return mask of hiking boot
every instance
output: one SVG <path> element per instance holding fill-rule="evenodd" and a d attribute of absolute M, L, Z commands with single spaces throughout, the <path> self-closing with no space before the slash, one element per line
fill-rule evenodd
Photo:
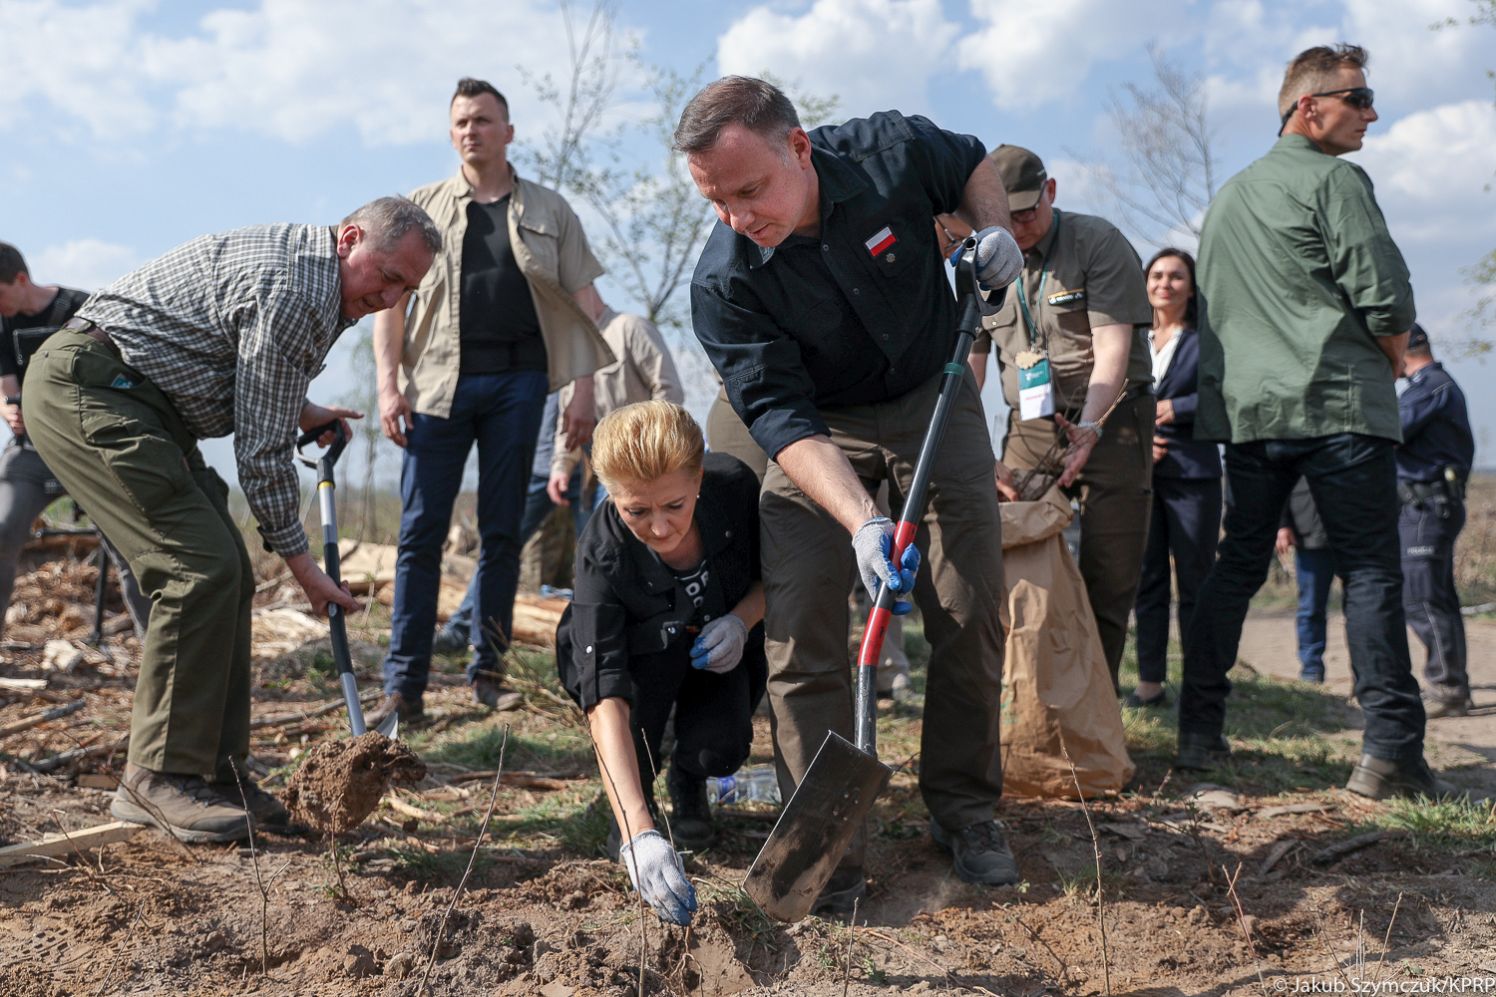
<path fill-rule="evenodd" d="M 110 810 L 115 819 L 162 829 L 183 841 L 193 843 L 238 841 L 249 837 L 251 819 L 236 798 L 231 799 L 200 776 L 156 772 L 127 763 L 125 774 L 111 804 Z"/>
<path fill-rule="evenodd" d="M 507 711 L 519 707 L 523 702 L 523 696 L 518 692 L 504 687 L 498 679 L 480 674 L 472 683 L 472 688 L 474 701 L 497 711 Z"/>
<path fill-rule="evenodd" d="M 1325 684 L 1325 672 L 1323 667 L 1306 666 L 1301 668 L 1299 676 L 1300 681 L 1313 684 Z"/>
<path fill-rule="evenodd" d="M 715 840 L 715 832 L 707 799 L 705 780 L 682 772 L 673 763 L 666 780 L 671 804 L 670 832 L 677 848 L 693 851 L 700 851 L 711 846 Z"/>
<path fill-rule="evenodd" d="M 950 832 L 933 819 L 930 826 L 932 837 L 937 846 L 953 855 L 953 868 L 959 878 L 968 883 L 997 886 L 1016 884 L 1021 880 L 1016 862 L 1006 841 L 1003 825 L 997 820 L 980 821 L 955 832 Z"/>
<path fill-rule="evenodd" d="M 305 829 L 293 823 L 288 810 L 277 798 L 248 777 L 242 777 L 238 780 L 219 780 L 208 784 L 231 803 L 239 803 L 242 799 L 254 821 L 255 829 L 278 834 L 301 834 Z"/>
<path fill-rule="evenodd" d="M 1431 694 L 1424 694 L 1423 703 L 1427 720 L 1454 717 L 1463 717 L 1467 716 L 1471 707 L 1471 700 L 1468 694 L 1451 696 L 1446 696 Z"/>
<path fill-rule="evenodd" d="M 1381 759 L 1364 753 L 1353 770 L 1345 788 L 1356 794 L 1379 800 L 1395 797 L 1411 798 L 1421 796 L 1433 799 L 1455 795 L 1458 791 L 1451 785 L 1437 778 L 1421 755 L 1413 759 L 1396 761 Z"/>
<path fill-rule="evenodd" d="M 437 629 L 433 637 L 432 646 L 432 652 L 439 654 L 456 654 L 465 652 L 470 645 L 470 632 L 465 628 L 449 623 Z"/>
<path fill-rule="evenodd" d="M 838 868 L 834 872 L 812 906 L 811 913 L 829 920 L 850 920 L 861 901 L 866 898 L 867 889 L 865 876 L 862 868 Z"/>
<path fill-rule="evenodd" d="M 421 699 L 407 700 L 401 692 L 389 693 L 381 704 L 365 714 L 365 724 L 368 730 L 375 730 L 393 714 L 398 714 L 401 725 L 424 721 L 424 709 Z"/>
<path fill-rule="evenodd" d="M 1231 751 L 1229 744 L 1223 736 L 1181 731 L 1178 736 L 1176 757 L 1173 763 L 1173 768 L 1191 770 L 1210 770 L 1218 767 L 1226 761 Z"/>

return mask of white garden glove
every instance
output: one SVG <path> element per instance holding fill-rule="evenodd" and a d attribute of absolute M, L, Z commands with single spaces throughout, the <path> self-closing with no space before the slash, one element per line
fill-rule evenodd
<path fill-rule="evenodd" d="M 981 309 L 985 315 L 995 314 L 1000 309 L 1005 296 L 1005 290 L 1022 272 L 1024 262 L 1023 254 L 1010 232 L 997 226 L 990 226 L 974 234 L 977 241 L 975 260 L 978 281 L 981 286 Z"/>
<path fill-rule="evenodd" d="M 729 613 L 706 624 L 691 647 L 691 663 L 694 668 L 724 674 L 735 668 L 741 661 L 748 635 L 748 629 L 745 623 L 733 613 Z"/>
<path fill-rule="evenodd" d="M 697 910 L 697 901 L 694 889 L 686 877 L 680 858 L 669 842 L 655 828 L 640 833 L 620 849 L 620 860 L 627 870 L 635 889 L 663 921 L 684 926 L 690 923 L 692 913 Z"/>
<path fill-rule="evenodd" d="M 912 542 L 907 546 L 901 559 L 901 566 L 897 569 L 891 560 L 894 525 L 889 518 L 880 516 L 869 519 L 860 526 L 852 540 L 858 571 L 871 598 L 876 602 L 880 586 L 887 583 L 895 593 L 906 593 L 912 590 L 920 561 L 920 554 Z M 906 615 L 913 607 L 908 601 L 895 601 L 892 611 L 894 615 Z"/>

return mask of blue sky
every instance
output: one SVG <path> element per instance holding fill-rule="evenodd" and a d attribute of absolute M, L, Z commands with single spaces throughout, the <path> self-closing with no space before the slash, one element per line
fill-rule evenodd
<path fill-rule="evenodd" d="M 196 234 L 275 220 L 332 223 L 363 200 L 447 176 L 457 164 L 446 138 L 445 110 L 454 80 L 463 74 L 488 78 L 510 97 L 519 150 L 556 123 L 520 72 L 564 69 L 566 53 L 560 8 L 537 0 L 247 0 L 230 4 L 136 0 L 0 0 L 0 63 L 5 65 L 7 100 L 0 104 L 0 237 L 22 247 L 38 280 L 93 288 Z M 1474 13 L 1470 0 L 1309 0 L 1305 2 L 1052 0 L 1041 10 L 1023 0 L 778 0 L 756 6 L 623 2 L 617 8 L 618 29 L 649 62 L 687 72 L 704 63 L 710 73 L 769 71 L 801 92 L 838 97 L 838 117 L 890 107 L 927 115 L 945 127 L 1035 149 L 1058 179 L 1060 205 L 1117 218 L 1118 209 L 1095 178 L 1097 165 L 1116 161 L 1116 139 L 1105 107 L 1126 82 L 1149 82 L 1148 44 L 1206 78 L 1223 174 L 1232 174 L 1271 145 L 1277 122 L 1272 105 L 1284 62 L 1307 45 L 1345 39 L 1367 45 L 1380 118 L 1356 160 L 1366 167 L 1413 273 L 1421 319 L 1438 342 L 1470 336 L 1463 314 L 1475 299 L 1461 272 L 1496 244 L 1496 107 L 1486 70 L 1496 65 L 1491 27 L 1430 31 L 1429 24 Z M 1475 360 L 1450 364 L 1470 394 L 1480 443 L 1496 442 L 1496 398 L 1479 388 L 1490 372 Z M 344 396 L 354 388 L 351 332 L 312 392 L 319 400 Z M 628 127 L 646 104 L 641 78 L 624 69 L 611 119 Z M 231 448 L 209 445 L 209 460 L 231 476 Z M 605 278 L 600 286 L 612 304 L 629 309 L 626 296 Z M 1142 254 L 1162 234 L 1128 230 Z M 703 384 L 692 392 L 697 409 L 709 395 Z M 392 448 L 382 461 L 389 474 L 397 467 Z"/>

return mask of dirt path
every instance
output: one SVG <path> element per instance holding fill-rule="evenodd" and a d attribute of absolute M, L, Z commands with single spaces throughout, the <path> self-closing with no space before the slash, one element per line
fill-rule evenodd
<path fill-rule="evenodd" d="M 1496 794 L 1496 708 L 1496 621 L 1466 620 L 1468 661 L 1475 707 L 1469 716 L 1429 721 L 1426 744 L 1430 763 L 1457 784 Z M 1293 611 L 1254 612 L 1245 623 L 1238 660 L 1262 674 L 1286 680 L 1296 679 L 1299 671 Z M 1339 613 L 1331 614 L 1325 658 L 1328 689 L 1350 698 L 1352 683 L 1344 617 Z M 1422 645 L 1409 631 L 1409 640 L 1416 674 L 1421 674 L 1425 657 Z M 1360 740 L 1358 731 L 1347 731 L 1327 737 Z"/>

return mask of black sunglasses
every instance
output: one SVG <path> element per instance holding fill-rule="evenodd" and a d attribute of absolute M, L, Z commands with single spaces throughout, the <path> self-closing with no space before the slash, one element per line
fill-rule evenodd
<path fill-rule="evenodd" d="M 1374 92 L 1372 88 L 1362 86 L 1306 95 L 1312 97 L 1339 97 L 1353 108 L 1360 110 L 1367 110 L 1372 108 L 1374 103 Z M 1296 100 L 1284 114 L 1280 123 L 1280 134 L 1298 107 L 1298 101 Z"/>

